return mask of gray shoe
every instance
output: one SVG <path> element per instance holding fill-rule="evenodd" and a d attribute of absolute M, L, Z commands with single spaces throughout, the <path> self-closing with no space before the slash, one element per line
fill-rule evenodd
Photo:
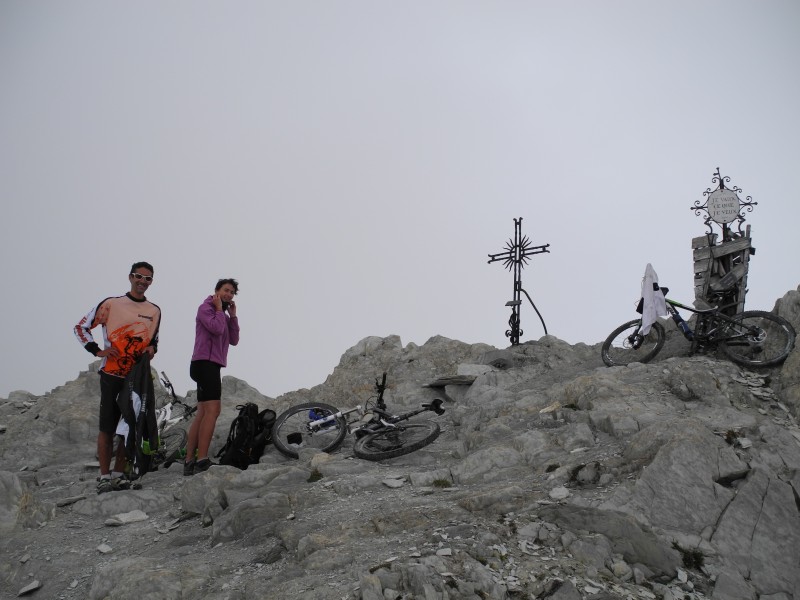
<path fill-rule="evenodd" d="M 190 460 L 192 461 L 184 462 L 183 473 L 184 476 L 191 476 L 195 474 L 195 470 L 196 466 L 195 460 Z"/>
<path fill-rule="evenodd" d="M 112 491 L 118 491 L 127 490 L 131 489 L 131 481 L 122 477 L 118 478 L 111 478 L 111 485 Z"/>
<path fill-rule="evenodd" d="M 97 482 L 97 494 L 101 494 L 109 492 L 114 491 L 114 488 L 112 484 L 111 479 L 101 479 Z"/>
<path fill-rule="evenodd" d="M 209 469 L 211 466 L 217 464 L 206 458 L 198 461 L 197 462 L 194 467 L 194 472 L 195 474 L 203 472 Z"/>
<path fill-rule="evenodd" d="M 125 490 L 142 490 L 142 485 L 138 477 L 134 479 L 126 474 L 116 480 L 112 479 L 112 485 L 115 485 L 114 491 Z"/>

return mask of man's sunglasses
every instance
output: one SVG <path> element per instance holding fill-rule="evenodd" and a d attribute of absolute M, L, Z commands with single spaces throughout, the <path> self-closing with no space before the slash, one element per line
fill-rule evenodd
<path fill-rule="evenodd" d="M 139 273 L 130 273 L 130 275 L 134 277 L 137 280 L 142 280 L 142 279 L 146 282 L 152 282 L 153 278 L 152 276 L 143 275 Z"/>

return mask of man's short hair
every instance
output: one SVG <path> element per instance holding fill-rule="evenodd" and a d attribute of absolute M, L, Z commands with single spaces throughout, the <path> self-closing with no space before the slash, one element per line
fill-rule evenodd
<path fill-rule="evenodd" d="M 132 266 L 129 272 L 131 273 L 135 272 L 138 268 L 145 268 L 149 270 L 154 274 L 153 266 L 149 263 L 144 261 L 135 262 Z"/>

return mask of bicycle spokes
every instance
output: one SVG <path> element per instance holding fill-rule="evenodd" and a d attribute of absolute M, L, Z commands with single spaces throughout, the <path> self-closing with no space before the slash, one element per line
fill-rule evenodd
<path fill-rule="evenodd" d="M 794 345 L 795 333 L 791 325 L 783 319 L 772 314 L 761 311 L 746 311 L 735 316 L 723 329 L 718 341 L 720 347 L 727 356 L 735 362 L 753 367 L 768 366 L 778 364 L 786 358 Z"/>
<path fill-rule="evenodd" d="M 635 362 L 646 362 L 653 358 L 663 346 L 665 336 L 663 326 L 657 322 L 652 324 L 650 331 L 645 335 L 641 334 L 641 320 L 634 320 L 620 326 L 608 336 L 602 347 L 601 354 L 604 362 L 609 366 L 626 365 Z"/>
<path fill-rule="evenodd" d="M 366 445 L 370 450 L 378 452 L 386 452 L 400 448 L 404 445 L 404 441 L 402 438 L 402 428 L 398 428 L 385 432 L 381 435 L 373 437 Z"/>

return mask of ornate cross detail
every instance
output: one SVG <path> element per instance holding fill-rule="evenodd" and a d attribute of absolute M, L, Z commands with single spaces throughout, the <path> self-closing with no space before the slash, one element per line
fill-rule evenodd
<path fill-rule="evenodd" d="M 718 167 L 711 183 L 718 183 L 718 188 L 712 191 L 709 187 L 703 194 L 706 198 L 705 203 L 697 200 L 691 208 L 697 216 L 702 216 L 701 211 L 706 213 L 704 223 L 708 228 L 709 236 L 713 233 L 712 223 L 721 226 L 724 241 L 743 236 L 742 225 L 745 220 L 743 212 L 752 212 L 754 206 L 758 204 L 748 195 L 745 200 L 741 200 L 738 195 L 742 190 L 738 186 L 728 187 L 724 184 L 730 181 L 730 177 L 721 175 Z M 732 232 L 730 224 L 736 221 L 738 232 Z"/>
<path fill-rule="evenodd" d="M 528 294 L 522 287 L 521 278 L 521 272 L 531 256 L 540 253 L 549 253 L 549 244 L 533 246 L 527 236 L 522 237 L 521 230 L 522 217 L 514 219 L 515 227 L 515 238 L 506 242 L 505 251 L 495 254 L 489 254 L 489 264 L 501 261 L 508 270 L 513 270 L 514 276 L 514 298 L 505 304 L 512 307 L 512 312 L 509 322 L 510 329 L 505 332 L 506 337 L 509 337 L 512 345 L 518 345 L 520 337 L 523 333 L 520 327 L 520 309 L 521 305 L 520 292 L 524 293 L 530 302 L 540 319 L 544 328 L 545 334 L 547 334 L 546 326 L 541 315 Z"/>

